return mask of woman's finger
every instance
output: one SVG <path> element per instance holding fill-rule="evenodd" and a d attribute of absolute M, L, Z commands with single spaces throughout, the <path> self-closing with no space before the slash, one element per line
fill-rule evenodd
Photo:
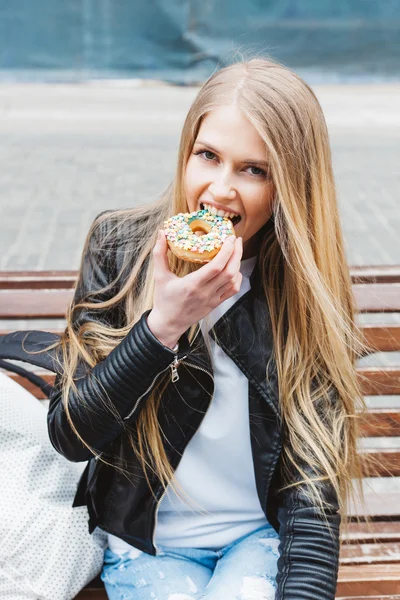
<path fill-rule="evenodd" d="M 157 278 L 164 276 L 171 273 L 169 268 L 169 264 L 167 255 L 168 245 L 165 235 L 164 231 L 160 229 L 158 233 L 157 240 L 153 250 L 154 273 Z"/>
<path fill-rule="evenodd" d="M 219 298 L 219 302 L 223 302 L 222 301 L 237 293 L 240 289 L 243 277 L 239 270 L 233 282 L 229 282 L 220 287 L 215 293 L 216 297 Z"/>
<path fill-rule="evenodd" d="M 228 261 L 223 271 L 219 275 L 209 282 L 210 293 L 219 293 L 220 288 L 226 284 L 233 283 L 228 281 L 226 276 L 235 277 L 239 271 L 243 252 L 242 242 L 242 238 L 238 238 L 235 244 L 234 251 Z"/>
<path fill-rule="evenodd" d="M 196 271 L 185 276 L 192 282 L 194 286 L 203 286 L 216 277 L 223 271 L 235 248 L 236 237 L 230 235 L 224 242 L 220 251 L 210 262 L 206 264 Z"/>

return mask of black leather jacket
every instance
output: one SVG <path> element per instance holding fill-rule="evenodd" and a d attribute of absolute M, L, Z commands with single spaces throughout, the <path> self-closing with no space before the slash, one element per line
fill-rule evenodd
<path fill-rule="evenodd" d="M 48 424 L 50 438 L 57 451 L 72 461 L 89 461 L 78 485 L 74 506 L 87 505 L 90 517 L 89 532 L 98 526 L 153 556 L 157 551 L 154 542 L 158 503 L 164 490 L 155 476 L 149 478 L 156 497 L 152 495 L 141 468 L 127 440 L 125 428 L 133 425 L 151 390 L 161 379 L 168 378 L 159 413 L 160 425 L 169 442 L 164 444 L 167 455 L 175 470 L 187 444 L 199 427 L 212 399 L 214 386 L 212 368 L 200 329 L 190 345 L 186 333 L 181 337 L 177 354 L 165 347 L 147 327 L 147 310 L 120 344 L 89 373 L 83 364 L 77 388 L 85 399 L 85 405 L 71 392 L 69 406 L 71 417 L 79 433 L 96 451 L 119 456 L 120 465 L 128 468 L 131 478 L 96 459 L 71 430 L 62 404 L 57 375 L 56 385 L 50 397 Z M 282 482 L 281 453 L 283 444 L 288 443 L 280 417 L 278 382 L 274 366 L 272 337 L 267 305 L 259 287 L 258 263 L 251 277 L 251 288 L 215 323 L 216 341 L 248 379 L 251 441 L 258 497 L 267 519 L 280 536 L 276 600 L 321 599 L 334 599 L 338 574 L 340 516 L 333 488 L 326 481 L 319 484 L 324 497 L 334 507 L 327 513 L 332 535 L 316 507 L 309 502 L 301 486 L 277 493 Z M 119 267 L 119 252 L 100 253 L 98 241 L 94 240 L 85 254 L 75 296 L 77 301 L 111 281 Z M 119 326 L 122 316 L 117 313 L 94 311 L 80 313 L 79 321 L 98 319 Z M 38 333 L 30 332 L 27 347 L 39 347 L 43 342 Z M 108 393 L 114 409 L 105 409 L 98 399 Z M 265 376 L 265 367 L 271 355 L 268 381 Z M 301 479 L 298 473 L 292 472 L 293 479 Z M 301 465 L 306 472 L 311 471 L 307 465 Z"/>

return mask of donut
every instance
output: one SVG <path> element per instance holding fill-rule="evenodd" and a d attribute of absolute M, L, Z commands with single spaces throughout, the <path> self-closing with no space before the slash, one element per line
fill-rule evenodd
<path fill-rule="evenodd" d="M 200 263 L 208 263 L 220 250 L 224 241 L 228 236 L 232 236 L 236 237 L 233 224 L 229 218 L 211 214 L 208 210 L 202 209 L 191 213 L 180 213 L 170 218 L 164 222 L 164 230 L 170 250 L 179 258 L 185 261 Z"/>

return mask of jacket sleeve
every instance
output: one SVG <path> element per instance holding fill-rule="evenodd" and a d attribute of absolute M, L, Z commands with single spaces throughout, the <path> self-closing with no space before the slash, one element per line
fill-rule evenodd
<path fill-rule="evenodd" d="M 68 401 L 70 416 L 80 436 L 97 452 L 101 452 L 113 440 L 122 433 L 125 424 L 134 422 L 143 405 L 143 398 L 151 388 L 158 375 L 168 370 L 176 356 L 172 350 L 161 343 L 152 333 L 147 324 L 148 309 L 127 335 L 112 351 L 106 358 L 91 369 L 80 359 L 74 378 L 77 388 L 77 394 L 71 389 Z M 95 229 L 96 234 L 92 234 L 84 252 L 73 302 L 74 304 L 87 299 L 88 295 L 101 290 L 111 282 L 115 274 L 115 259 L 111 249 L 103 249 L 104 227 L 103 231 Z M 89 460 L 94 455 L 79 439 L 70 425 L 62 402 L 61 373 L 58 372 L 50 399 L 47 422 L 50 439 L 55 449 L 69 460 L 76 462 Z M 99 310 L 92 312 L 81 310 L 76 318 L 80 325 L 90 319 L 108 323 L 117 317 L 108 310 Z M 108 293 L 101 293 L 90 297 L 90 302 L 103 301 L 116 294 L 116 290 L 112 287 Z M 178 359 L 187 346 L 187 339 L 185 333 L 179 340 Z"/>
<path fill-rule="evenodd" d="M 320 509 L 311 502 L 307 497 L 303 486 L 296 486 L 283 491 L 279 495 L 277 516 L 279 523 L 279 532 L 280 540 L 279 549 L 278 570 L 276 578 L 277 588 L 275 600 L 334 600 L 338 577 L 340 542 L 340 529 L 341 517 L 339 511 L 338 498 L 332 485 L 327 479 L 317 483 L 323 499 L 332 507 L 325 509 L 327 522 L 321 515 Z M 300 462 L 300 466 L 310 477 L 315 476 L 308 465 Z M 293 470 L 292 474 L 293 480 L 301 481 L 302 477 Z"/>

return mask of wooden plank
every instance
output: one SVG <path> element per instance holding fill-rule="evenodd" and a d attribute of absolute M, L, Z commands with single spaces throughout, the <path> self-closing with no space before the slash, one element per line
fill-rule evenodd
<path fill-rule="evenodd" d="M 395 395 L 400 394 L 400 367 L 383 366 L 385 367 L 357 367 L 357 372 L 360 382 L 363 394 L 368 396 L 385 395 Z"/>
<path fill-rule="evenodd" d="M 390 594 L 392 595 L 382 595 L 374 596 L 376 595 L 370 596 L 340 596 L 336 596 L 336 600 L 400 600 L 400 595 L 394 595 Z"/>
<path fill-rule="evenodd" d="M 107 600 L 107 595 L 105 589 L 89 588 L 84 588 L 75 598 L 75 600 Z"/>
<path fill-rule="evenodd" d="M 27 289 L 31 290 L 36 289 L 69 289 L 74 286 L 78 273 L 76 270 L 55 271 L 0 271 L 0 290 L 11 289 Z"/>
<path fill-rule="evenodd" d="M 356 542 L 361 543 L 365 543 L 369 541 L 384 541 L 400 542 L 400 521 L 375 521 L 377 522 L 363 523 L 358 523 L 356 522 L 348 524 L 348 534 L 342 533 L 341 538 L 342 544 L 350 544 Z"/>
<path fill-rule="evenodd" d="M 368 449 L 360 452 L 363 465 L 363 477 L 400 477 L 400 449 L 396 448 L 390 448 L 384 449 L 378 448 L 380 449 Z"/>
<path fill-rule="evenodd" d="M 400 282 L 400 265 L 379 265 L 375 266 L 350 266 L 350 272 L 353 283 L 396 283 Z"/>
<path fill-rule="evenodd" d="M 73 290 L 57 290 L 53 289 L 45 292 L 38 290 L 21 290 L 3 291 L 0 295 L 0 319 L 26 319 L 49 318 L 64 318 L 68 304 L 72 298 Z"/>
<path fill-rule="evenodd" d="M 0 289 L 14 287 L 20 289 L 38 287 L 43 287 L 42 282 L 47 281 L 47 287 L 72 287 L 78 275 L 78 270 L 27 270 L 25 271 L 0 271 Z M 400 283 L 400 265 L 354 265 L 350 267 L 350 273 L 352 281 L 357 284 L 368 283 Z"/>
<path fill-rule="evenodd" d="M 336 593 L 336 598 L 341 597 L 349 597 L 353 598 L 358 596 L 377 597 L 400 594 L 400 565 L 391 564 L 369 565 L 356 565 L 355 566 L 341 565 L 339 569 L 338 578 L 338 583 Z"/>
<path fill-rule="evenodd" d="M 360 424 L 362 435 L 366 437 L 393 437 L 400 436 L 400 411 L 393 408 L 375 408 L 369 410 L 366 416 L 366 421 L 363 420 Z"/>
<path fill-rule="evenodd" d="M 77 600 L 107 600 L 107 596 L 105 590 L 104 585 L 99 576 L 95 577 L 75 598 Z"/>
<path fill-rule="evenodd" d="M 400 543 L 396 542 L 386 542 L 384 543 L 347 544 L 341 547 L 340 556 L 340 564 L 357 565 L 364 564 L 381 563 L 379 564 L 398 563 L 400 566 Z"/>
<path fill-rule="evenodd" d="M 77 278 L 77 271 L 52 271 L 10 272 L 0 272 L 0 291 L 11 290 L 31 290 L 66 289 L 73 289 Z"/>
<path fill-rule="evenodd" d="M 378 491 L 368 486 L 365 492 L 365 509 L 358 502 L 355 507 L 352 503 L 348 510 L 348 517 L 355 519 L 356 514 L 359 517 L 367 516 L 379 522 L 383 519 L 391 519 L 395 521 L 400 521 L 400 492 L 395 490 L 391 491 Z"/>
<path fill-rule="evenodd" d="M 353 284 L 353 291 L 357 307 L 360 312 L 384 312 L 388 313 L 393 312 L 400 312 L 400 283 L 391 283 L 375 284 L 370 283 L 366 284 Z"/>
<path fill-rule="evenodd" d="M 373 324 L 365 324 L 360 326 L 364 337 L 364 341 L 369 347 L 373 351 L 389 352 L 392 351 L 400 350 L 400 324 L 381 324 L 377 325 Z"/>
<path fill-rule="evenodd" d="M 358 308 L 361 312 L 391 312 L 400 311 L 400 280 L 394 275 L 382 275 L 380 278 L 377 274 L 372 280 L 370 276 L 362 281 L 370 281 L 375 280 L 381 283 L 353 283 L 353 290 Z M 2 293 L 8 290 L 20 291 L 61 290 L 72 289 L 75 283 L 77 275 L 77 271 L 29 271 L 23 272 L 11 271 L 9 272 L 0 272 L 0 289 Z M 360 275 L 356 281 L 361 281 Z"/>
<path fill-rule="evenodd" d="M 351 278 L 353 283 L 393 283 L 400 282 L 400 265 L 353 265 L 349 266 Z"/>

